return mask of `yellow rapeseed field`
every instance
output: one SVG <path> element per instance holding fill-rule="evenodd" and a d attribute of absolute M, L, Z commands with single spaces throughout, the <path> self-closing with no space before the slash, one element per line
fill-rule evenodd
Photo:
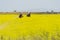
<path fill-rule="evenodd" d="M 31 17 L 27 17 L 26 14 L 25 15 L 24 13 L 22 18 L 19 18 L 19 14 L 0 14 L 0 40 L 60 40 L 60 14 L 31 14 Z"/>

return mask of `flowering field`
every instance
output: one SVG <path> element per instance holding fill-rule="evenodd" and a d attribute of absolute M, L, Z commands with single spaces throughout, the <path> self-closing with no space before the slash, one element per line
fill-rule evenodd
<path fill-rule="evenodd" d="M 26 14 L 25 15 L 24 13 L 22 18 L 19 18 L 19 14 L 0 14 L 0 40 L 60 40 L 60 14 L 31 14 L 31 17 L 27 17 Z"/>

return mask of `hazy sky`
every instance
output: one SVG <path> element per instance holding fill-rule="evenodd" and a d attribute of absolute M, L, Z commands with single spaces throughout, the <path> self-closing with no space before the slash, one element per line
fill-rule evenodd
<path fill-rule="evenodd" d="M 49 11 L 53 10 L 56 11 L 60 11 L 60 0 L 0 0 L 0 11 L 11 11 L 15 10 L 20 11 Z"/>

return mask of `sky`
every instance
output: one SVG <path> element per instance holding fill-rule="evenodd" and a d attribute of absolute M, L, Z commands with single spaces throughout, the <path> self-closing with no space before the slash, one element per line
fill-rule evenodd
<path fill-rule="evenodd" d="M 0 12 L 8 12 L 16 10 L 16 11 L 25 12 L 29 11 L 32 12 L 38 12 L 42 11 L 46 12 L 44 11 L 49 11 L 53 10 L 59 12 L 60 12 L 60 0 L 0 0 Z"/>

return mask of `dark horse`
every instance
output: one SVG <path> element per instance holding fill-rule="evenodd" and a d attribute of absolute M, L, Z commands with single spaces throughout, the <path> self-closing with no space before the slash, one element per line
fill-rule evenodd
<path fill-rule="evenodd" d="M 27 15 L 27 17 L 30 17 L 31 12 L 30 11 Z"/>
<path fill-rule="evenodd" d="M 20 18 L 24 17 L 22 15 L 22 13 L 20 13 L 19 18 Z"/>

